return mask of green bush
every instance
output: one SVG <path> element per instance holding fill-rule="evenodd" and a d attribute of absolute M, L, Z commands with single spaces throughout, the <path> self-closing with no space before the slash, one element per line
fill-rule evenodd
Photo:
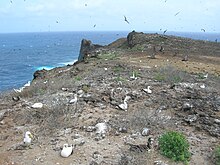
<path fill-rule="evenodd" d="M 218 146 L 215 150 L 214 152 L 215 162 L 216 165 L 220 165 L 220 146 Z"/>
<path fill-rule="evenodd" d="M 164 134 L 159 138 L 159 142 L 160 150 L 161 154 L 169 158 L 170 158 L 175 161 L 181 161 L 186 162 L 189 160 L 190 156 L 189 148 L 189 144 L 187 140 L 184 135 L 178 132 L 172 131 L 171 131 Z"/>

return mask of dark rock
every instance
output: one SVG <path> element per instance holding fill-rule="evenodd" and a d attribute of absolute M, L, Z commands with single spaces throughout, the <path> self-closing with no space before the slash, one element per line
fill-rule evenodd
<path fill-rule="evenodd" d="M 97 165 L 99 164 L 95 161 L 91 161 L 89 165 Z"/>
<path fill-rule="evenodd" d="M 125 127 L 120 127 L 118 131 L 122 133 L 127 133 L 127 128 Z"/>
<path fill-rule="evenodd" d="M 127 37 L 127 41 L 129 48 L 131 48 L 135 45 L 134 38 L 134 37 L 137 32 L 135 32 L 134 30 L 128 34 Z"/>
<path fill-rule="evenodd" d="M 34 73 L 33 77 L 34 75 L 34 79 L 38 79 L 38 78 L 42 79 L 45 78 L 45 73 L 48 71 L 44 69 L 42 70 L 38 70 Z"/>
<path fill-rule="evenodd" d="M 191 110 L 193 107 L 193 105 L 187 102 L 182 105 L 182 109 L 185 111 Z"/>
<path fill-rule="evenodd" d="M 98 48 L 102 47 L 101 45 L 93 44 L 92 43 L 90 40 L 83 39 L 81 42 L 81 46 L 80 51 L 78 58 L 78 62 L 84 61 L 83 60 L 91 55 L 92 51 L 93 51 Z"/>

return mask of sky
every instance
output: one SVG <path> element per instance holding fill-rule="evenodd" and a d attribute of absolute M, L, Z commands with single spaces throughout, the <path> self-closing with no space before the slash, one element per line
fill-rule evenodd
<path fill-rule="evenodd" d="M 67 31 L 130 31 L 134 30 L 139 31 L 165 31 L 163 30 L 182 32 L 203 32 L 220 33 L 220 0 L 0 0 L 0 33 L 29 32 Z M 124 21 L 126 16 L 128 22 Z"/>

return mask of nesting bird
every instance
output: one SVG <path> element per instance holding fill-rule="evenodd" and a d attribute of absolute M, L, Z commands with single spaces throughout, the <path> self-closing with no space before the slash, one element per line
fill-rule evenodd
<path fill-rule="evenodd" d="M 62 151 L 61 152 L 61 156 L 65 158 L 69 157 L 73 152 L 73 150 L 74 146 L 72 145 L 69 146 L 68 144 L 64 144 L 63 147 Z"/>
<path fill-rule="evenodd" d="M 147 89 L 143 89 L 143 91 L 149 94 L 153 93 L 151 92 L 153 91 L 149 88 L 152 86 L 148 86 Z"/>
<path fill-rule="evenodd" d="M 127 102 L 131 97 L 130 96 L 126 96 L 124 100 L 124 103 L 119 105 L 118 105 L 120 109 L 125 110 L 125 112 L 128 108 L 128 106 Z"/>
<path fill-rule="evenodd" d="M 70 100 L 70 102 L 68 103 L 72 104 L 76 104 L 78 99 L 77 98 L 77 94 L 74 94 L 74 98 Z"/>
<path fill-rule="evenodd" d="M 137 78 L 137 77 L 134 71 L 133 70 L 132 76 L 130 78 L 134 80 L 138 79 Z"/>
<path fill-rule="evenodd" d="M 24 137 L 23 141 L 25 146 L 29 146 L 30 145 L 33 138 L 33 135 L 29 132 L 31 131 L 27 131 L 24 136 Z"/>

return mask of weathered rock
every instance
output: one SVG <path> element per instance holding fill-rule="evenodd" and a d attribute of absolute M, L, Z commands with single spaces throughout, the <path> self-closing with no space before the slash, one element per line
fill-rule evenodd
<path fill-rule="evenodd" d="M 125 127 L 120 127 L 118 131 L 122 133 L 127 133 L 127 128 Z"/>
<path fill-rule="evenodd" d="M 150 129 L 148 128 L 143 128 L 142 133 L 141 132 L 142 136 L 148 136 L 150 132 Z"/>
<path fill-rule="evenodd" d="M 182 106 L 182 108 L 184 111 L 191 110 L 193 107 L 193 105 L 187 102 L 185 102 Z"/>
<path fill-rule="evenodd" d="M 44 70 L 38 70 L 34 73 L 33 77 L 35 78 L 33 79 L 41 79 L 45 78 L 45 73 L 46 75 L 47 70 L 43 69 Z"/>
<path fill-rule="evenodd" d="M 107 130 L 107 124 L 105 123 L 98 123 L 98 125 L 97 123 L 95 127 L 96 129 L 96 133 L 99 134 L 105 134 Z"/>
<path fill-rule="evenodd" d="M 86 128 L 86 132 L 92 132 L 96 130 L 96 127 L 94 126 L 89 126 Z"/>
<path fill-rule="evenodd" d="M 80 62 L 84 60 L 86 58 L 90 56 L 91 52 L 95 50 L 97 48 L 103 47 L 101 45 L 93 44 L 92 43 L 90 40 L 83 39 L 81 42 L 81 46 L 80 51 L 78 58 L 79 63 Z"/>

